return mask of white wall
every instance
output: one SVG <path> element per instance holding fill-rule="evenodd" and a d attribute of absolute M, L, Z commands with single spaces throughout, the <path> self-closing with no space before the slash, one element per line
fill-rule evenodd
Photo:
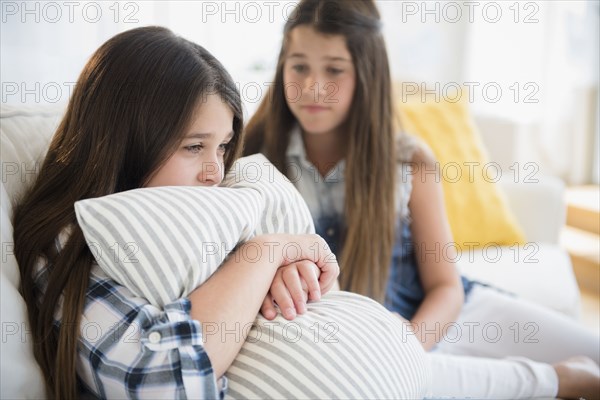
<path fill-rule="evenodd" d="M 379 0 L 392 72 L 395 79 L 416 84 L 443 97 L 447 88 L 470 85 L 469 101 L 482 131 L 492 145 L 492 155 L 507 165 L 517 162 L 536 162 L 542 172 L 559 176 L 571 183 L 588 182 L 598 176 L 598 153 L 594 144 L 598 134 L 598 112 L 594 110 L 598 103 L 598 1 L 509 2 L 418 1 Z M 282 28 L 296 1 L 87 1 L 83 2 L 13 1 L 1 0 L 0 69 L 2 103 L 64 103 L 85 62 L 98 46 L 116 33 L 138 26 L 155 24 L 167 26 L 179 34 L 204 46 L 222 61 L 239 85 L 248 115 L 252 113 L 269 86 L 280 45 Z"/>
<path fill-rule="evenodd" d="M 88 58 L 103 42 L 115 34 L 138 26 L 153 25 L 167 26 L 175 32 L 204 46 L 224 64 L 239 85 L 248 108 L 252 108 L 266 89 L 280 44 L 280 35 L 287 12 L 291 12 L 295 2 L 289 1 L 267 6 L 254 2 L 177 1 L 170 2 L 162 1 L 117 2 L 97 1 L 76 2 L 67 6 L 68 2 L 2 2 L 1 54 L 2 104 L 66 102 L 71 88 Z"/>

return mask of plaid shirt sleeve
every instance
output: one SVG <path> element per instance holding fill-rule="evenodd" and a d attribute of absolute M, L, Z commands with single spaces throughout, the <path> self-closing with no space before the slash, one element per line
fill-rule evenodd
<path fill-rule="evenodd" d="M 162 310 L 151 305 L 143 299 L 135 297 L 125 288 L 106 277 L 97 266 L 93 267 L 82 321 L 78 355 L 77 373 L 86 391 L 102 398 L 163 399 L 214 399 L 223 398 L 227 388 L 226 377 L 217 383 L 209 358 L 203 347 L 201 325 L 190 317 L 191 302 L 185 298 L 168 305 Z"/>

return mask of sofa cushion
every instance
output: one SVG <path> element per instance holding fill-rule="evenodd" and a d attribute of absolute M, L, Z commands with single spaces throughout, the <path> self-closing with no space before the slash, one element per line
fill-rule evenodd
<path fill-rule="evenodd" d="M 461 248 L 470 242 L 482 247 L 488 243 L 496 243 L 508 245 L 525 242 L 524 236 L 509 208 L 503 195 L 495 183 L 497 178 L 498 171 L 493 164 L 489 164 L 481 141 L 468 111 L 466 101 L 450 102 L 444 100 L 423 102 L 419 98 L 400 104 L 399 109 L 404 129 L 422 138 L 431 149 L 440 165 L 440 178 L 443 188 L 447 213 L 454 240 Z"/>
<path fill-rule="evenodd" d="M 2 181 L 10 201 L 13 205 L 23 193 L 26 187 L 32 183 L 37 175 L 51 139 L 62 117 L 64 110 L 64 106 L 57 105 L 53 106 L 14 106 L 2 105 L 0 116 L 1 145 L 0 150 L 2 162 Z"/>
<path fill-rule="evenodd" d="M 551 308 L 577 320 L 580 315 L 580 295 L 569 257 L 566 251 L 552 244 L 538 243 L 529 243 L 523 246 L 507 246 L 488 245 L 480 249 L 470 249 L 459 254 L 457 265 L 462 273 L 469 278 L 485 283 L 512 293 L 541 305 Z"/>
<path fill-rule="evenodd" d="M 42 373 L 33 356 L 31 342 L 32 338 L 24 301 L 18 290 L 20 283 L 19 271 L 16 259 L 13 253 L 13 227 L 11 223 L 13 204 L 23 192 L 26 186 L 34 180 L 39 167 L 39 163 L 44 156 L 50 139 L 58 123 L 62 113 L 62 107 L 13 107 L 2 105 L 0 112 L 0 135 L 1 145 L 0 162 L 2 166 L 1 205 L 1 214 L 2 256 L 0 288 L 1 297 L 0 304 L 1 309 L 2 339 L 0 358 L 0 398 L 45 398 L 45 392 Z"/>

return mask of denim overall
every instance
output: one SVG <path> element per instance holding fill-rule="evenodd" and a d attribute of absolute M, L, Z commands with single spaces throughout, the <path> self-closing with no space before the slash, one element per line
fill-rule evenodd
<path fill-rule="evenodd" d="M 426 296 L 420 279 L 418 266 L 411 235 L 410 225 L 405 223 L 397 223 L 396 232 L 384 305 L 388 310 L 396 312 L 408 320 L 411 320 Z M 324 238 L 334 253 L 339 257 L 342 249 L 342 239 L 341 235 L 345 228 L 343 224 L 343 216 L 329 215 L 315 219 L 316 233 Z M 474 283 L 466 278 L 461 276 L 464 292 L 466 298 Z"/>
<path fill-rule="evenodd" d="M 293 182 L 307 202 L 315 224 L 316 233 L 324 238 L 336 256 L 340 258 L 345 238 L 343 236 L 346 230 L 344 218 L 344 178 L 345 162 L 341 161 L 324 179 L 306 158 L 304 146 L 299 129 L 296 127 L 291 133 L 289 146 L 286 154 L 288 163 L 295 166 L 294 170 L 301 172 Z M 398 313 L 410 321 L 426 296 L 421 282 L 410 226 L 410 217 L 407 209 L 412 187 L 409 170 L 406 164 L 402 164 L 399 173 L 398 189 L 403 191 L 398 195 L 398 199 L 403 198 L 407 204 L 399 205 L 397 222 L 395 230 L 395 237 L 384 305 L 387 309 Z M 405 160 L 410 162 L 416 143 L 410 136 L 403 136 L 399 152 Z M 461 278 L 466 298 L 474 283 L 461 276 Z"/>

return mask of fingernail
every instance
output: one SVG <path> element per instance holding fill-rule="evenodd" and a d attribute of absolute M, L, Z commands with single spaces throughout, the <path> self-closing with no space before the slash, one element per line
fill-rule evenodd
<path fill-rule="evenodd" d="M 313 300 L 320 300 L 321 296 L 321 292 L 319 290 L 315 290 L 311 292 L 311 296 Z"/>
<path fill-rule="evenodd" d="M 291 319 L 295 317 L 296 316 L 296 312 L 294 308 L 287 308 L 284 312 L 284 316 L 289 319 Z"/>
<path fill-rule="evenodd" d="M 297 308 L 299 314 L 304 314 L 302 313 L 306 312 L 306 307 L 305 303 L 302 303 L 298 305 Z"/>
<path fill-rule="evenodd" d="M 273 310 L 269 309 L 264 313 L 264 317 L 269 320 L 274 318 L 276 316 L 276 312 Z"/>

